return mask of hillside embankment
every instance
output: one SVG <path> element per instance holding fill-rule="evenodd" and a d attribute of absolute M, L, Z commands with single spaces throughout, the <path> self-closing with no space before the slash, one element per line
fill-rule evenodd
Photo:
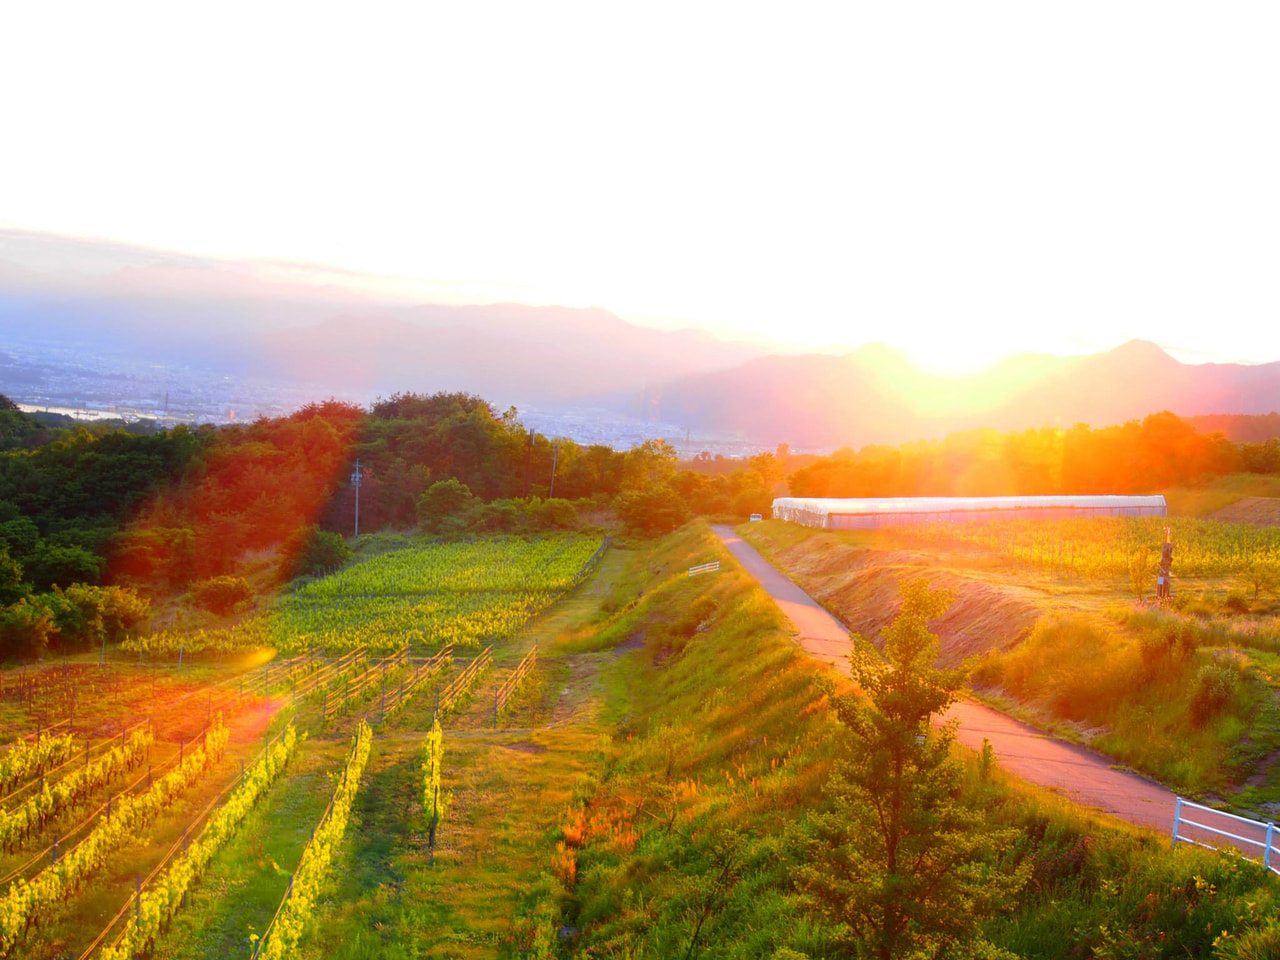
<path fill-rule="evenodd" d="M 1042 595 L 1028 587 L 990 583 L 941 564 L 936 557 L 916 550 L 872 545 L 872 538 L 810 530 L 773 522 L 752 525 L 744 534 L 751 543 L 850 628 L 874 641 L 897 613 L 901 582 L 925 576 L 934 588 L 952 591 L 955 599 L 947 613 L 935 626 L 941 639 L 940 664 L 950 667 L 989 650 L 1009 650 L 1025 640 L 1044 612 Z"/>
<path fill-rule="evenodd" d="M 955 604 L 936 625 L 941 641 L 940 662 L 951 667 L 969 659 L 974 693 L 987 703 L 1060 738 L 1088 746 L 1188 796 L 1223 801 L 1268 817 L 1280 809 L 1280 659 L 1272 647 L 1270 627 L 1248 635 L 1224 622 L 1206 621 L 1193 611 L 1207 604 L 1197 601 L 1185 612 L 1136 606 L 1126 582 L 1066 577 L 1047 571 L 1021 569 L 968 544 L 940 542 L 927 552 L 891 532 L 827 532 L 767 520 L 737 528 L 744 538 L 841 621 L 873 640 L 899 609 L 898 591 L 903 581 L 921 578 L 955 593 Z M 1187 602 L 1193 587 L 1183 580 L 1177 588 Z"/>

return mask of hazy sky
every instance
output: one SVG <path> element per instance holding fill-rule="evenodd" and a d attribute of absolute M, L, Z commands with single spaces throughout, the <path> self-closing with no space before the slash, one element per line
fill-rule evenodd
<path fill-rule="evenodd" d="M 1022 3 L 741 4 L 211 3 L 56 3 L 9 4 L 0 18 L 0 226 L 102 237 L 207 255 L 300 260 L 409 279 L 426 299 L 603 305 L 631 319 L 814 346 L 887 340 L 931 365 L 964 367 L 1016 349 L 1086 352 L 1138 337 L 1156 340 L 1186 359 L 1280 360 L 1280 8 L 1273 4 Z"/>

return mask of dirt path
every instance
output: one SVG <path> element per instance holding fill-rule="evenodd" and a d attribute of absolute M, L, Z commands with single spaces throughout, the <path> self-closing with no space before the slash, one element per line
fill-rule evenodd
<path fill-rule="evenodd" d="M 943 718 L 959 720 L 958 740 L 967 747 L 980 750 L 984 738 L 991 742 L 999 763 L 1008 771 L 1025 780 L 1050 789 L 1080 803 L 1138 825 L 1164 830 L 1171 829 L 1176 796 L 1164 787 L 1136 775 L 1111 768 L 1109 760 L 1095 753 L 1054 739 L 981 704 L 966 700 L 954 705 Z M 762 585 L 796 627 L 796 641 L 807 653 L 847 673 L 847 657 L 851 647 L 848 629 L 736 534 L 729 526 L 714 526 L 714 530 L 738 562 Z"/>

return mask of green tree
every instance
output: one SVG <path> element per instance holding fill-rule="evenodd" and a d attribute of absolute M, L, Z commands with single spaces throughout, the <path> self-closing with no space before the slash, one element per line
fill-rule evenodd
<path fill-rule="evenodd" d="M 419 522 L 423 529 L 429 532 L 439 532 L 447 520 L 463 518 L 474 499 L 470 487 L 454 478 L 434 482 L 422 495 L 417 502 L 417 511 Z"/>
<path fill-rule="evenodd" d="M 29 586 L 24 582 L 22 566 L 10 556 L 6 547 L 0 547 L 0 606 L 15 603 L 29 592 Z"/>
<path fill-rule="evenodd" d="M 283 545 L 281 560 L 281 572 L 287 578 L 317 574 L 341 565 L 352 557 L 352 551 L 344 539 L 338 534 L 322 530 L 315 524 L 299 528 Z"/>
<path fill-rule="evenodd" d="M 639 489 L 631 489 L 620 495 L 616 503 L 618 514 L 629 530 L 650 535 L 660 535 L 673 531 L 687 521 L 690 516 L 689 508 L 679 494 L 667 484 L 663 483 Z"/>
<path fill-rule="evenodd" d="M 757 513 L 766 518 L 770 516 L 773 498 L 769 491 L 760 487 L 754 487 L 743 491 L 732 499 L 732 514 L 744 518 Z"/>
<path fill-rule="evenodd" d="M 835 712 L 848 734 L 846 755 L 836 765 L 826 788 L 831 809 L 813 817 L 817 832 L 813 856 L 799 874 L 799 884 L 823 912 L 845 927 L 850 955 L 885 960 L 900 957 L 950 957 L 964 941 L 971 941 L 980 921 L 1015 896 L 1028 877 L 1026 866 L 1008 872 L 993 860 L 1015 838 L 1016 830 L 988 830 L 979 815 L 960 802 L 961 769 L 952 756 L 954 724 L 932 727 L 930 719 L 958 699 L 962 673 L 936 669 L 938 638 L 928 626 L 950 606 L 952 596 L 917 580 L 902 586 L 902 609 L 884 635 L 884 658 L 862 637 L 855 634 L 850 674 L 861 690 L 831 697 Z"/>

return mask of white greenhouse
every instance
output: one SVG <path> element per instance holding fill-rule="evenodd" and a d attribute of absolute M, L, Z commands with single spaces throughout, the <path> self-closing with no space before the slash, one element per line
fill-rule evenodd
<path fill-rule="evenodd" d="M 784 497 L 773 500 L 772 516 L 776 519 L 824 529 L 864 529 L 932 523 L 958 523 L 1012 518 L 1049 520 L 1098 517 L 1167 517 L 1167 505 L 1164 496 L 1107 496 L 926 497 L 912 498 L 853 498 L 845 499 Z"/>

